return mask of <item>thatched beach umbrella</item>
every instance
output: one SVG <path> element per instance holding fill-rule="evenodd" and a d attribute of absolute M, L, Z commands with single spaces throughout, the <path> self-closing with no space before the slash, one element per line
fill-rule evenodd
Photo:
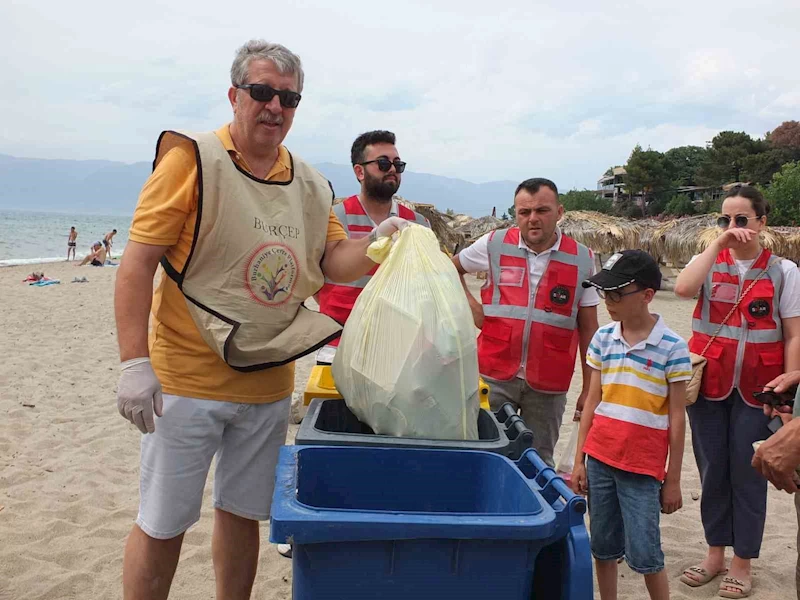
<path fill-rule="evenodd" d="M 681 218 L 665 222 L 652 231 L 649 250 L 655 257 L 671 263 L 676 266 L 683 266 L 695 255 L 700 253 L 721 234 L 721 230 L 715 225 L 719 214 L 709 214 Z M 768 227 L 761 234 L 761 244 L 779 256 L 785 256 L 787 251 L 786 238 L 775 230 Z"/>
<path fill-rule="evenodd" d="M 512 226 L 514 222 L 508 221 L 504 221 L 491 216 L 484 216 L 470 221 L 456 228 L 456 232 L 463 235 L 467 243 L 472 243 L 485 234 L 497 230 Z"/>
<path fill-rule="evenodd" d="M 564 234 L 587 246 L 597 254 L 608 254 L 627 249 L 634 249 L 640 247 L 641 227 L 634 221 L 591 211 L 567 211 L 559 222 L 559 226 Z"/>
<path fill-rule="evenodd" d="M 800 228 L 796 227 L 778 227 L 773 229 L 778 233 L 783 236 L 784 240 L 783 250 L 781 256 L 800 264 Z"/>

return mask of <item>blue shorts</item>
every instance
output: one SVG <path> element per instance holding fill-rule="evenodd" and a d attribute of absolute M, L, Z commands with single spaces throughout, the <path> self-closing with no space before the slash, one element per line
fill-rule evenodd
<path fill-rule="evenodd" d="M 616 560 L 624 556 L 631 569 L 640 574 L 654 574 L 664 569 L 664 556 L 661 548 L 660 531 L 660 495 L 661 483 L 653 477 L 624 471 L 610 466 L 589 456 L 587 460 L 588 498 L 592 555 L 599 560 Z"/>

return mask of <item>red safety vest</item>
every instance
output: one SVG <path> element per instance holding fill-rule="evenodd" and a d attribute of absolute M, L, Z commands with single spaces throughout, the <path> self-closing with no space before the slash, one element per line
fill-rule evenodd
<path fill-rule="evenodd" d="M 551 252 L 549 262 L 536 289 L 530 289 L 528 258 L 530 252 L 519 247 L 520 229 L 515 227 L 493 232 L 488 241 L 490 271 L 481 293 L 485 316 L 478 342 L 479 367 L 482 375 L 499 380 L 512 380 L 524 364 L 526 381 L 533 390 L 549 393 L 564 393 L 568 390 L 574 370 L 578 345 L 577 316 L 583 290 L 581 283 L 591 275 L 593 258 L 587 247 L 562 234 L 559 247 Z"/>
<path fill-rule="evenodd" d="M 707 360 L 699 393 L 708 400 L 725 400 L 736 387 L 746 403 L 757 408 L 763 405 L 753 397 L 753 391 L 760 391 L 766 383 L 784 372 L 784 346 L 779 302 L 783 284 L 783 274 L 780 264 L 781 260 L 765 248 L 745 275 L 744 281 L 740 283 L 738 270 L 729 250 L 725 248 L 718 256 L 704 283 L 694 311 L 692 326 L 693 334 L 688 345 L 692 352 L 700 354 L 740 295 L 766 267 L 767 272 L 762 276 L 723 327 L 704 355 Z"/>
<path fill-rule="evenodd" d="M 344 325 L 353 309 L 356 300 L 372 276 L 379 269 L 377 264 L 368 274 L 355 281 L 347 283 L 335 283 L 326 278 L 325 283 L 318 295 L 320 311 Z M 334 212 L 346 231 L 348 238 L 357 239 L 367 236 L 376 225 L 367 214 L 357 195 L 348 198 L 343 202 L 333 206 Z M 401 204 L 397 204 L 397 216 L 427 227 L 431 227 L 426 218 Z M 329 345 L 338 346 L 340 338 L 335 338 Z"/>

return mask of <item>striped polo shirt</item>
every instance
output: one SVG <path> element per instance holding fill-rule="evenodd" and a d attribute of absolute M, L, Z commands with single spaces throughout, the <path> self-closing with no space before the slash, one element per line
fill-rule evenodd
<path fill-rule="evenodd" d="M 602 399 L 595 411 L 594 419 L 583 449 L 585 453 L 606 464 L 630 472 L 653 476 L 660 481 L 664 479 L 669 445 L 669 409 L 668 396 L 669 384 L 691 379 L 691 364 L 688 347 L 685 341 L 666 326 L 661 316 L 655 315 L 658 319 L 647 339 L 631 347 L 624 339 L 619 322 L 604 326 L 596 332 L 588 348 L 586 361 L 589 366 L 601 371 Z"/>

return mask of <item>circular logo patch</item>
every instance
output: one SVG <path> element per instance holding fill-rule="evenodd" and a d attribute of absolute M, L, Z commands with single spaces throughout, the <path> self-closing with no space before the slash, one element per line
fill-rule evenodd
<path fill-rule="evenodd" d="M 750 315 L 754 317 L 761 318 L 766 316 L 770 313 L 770 308 L 769 303 L 765 300 L 762 299 L 752 300 L 748 306 L 748 311 Z"/>
<path fill-rule="evenodd" d="M 267 306 L 280 306 L 290 298 L 298 277 L 298 265 L 295 255 L 288 246 L 278 243 L 269 243 L 259 246 L 251 255 L 246 266 L 245 279 L 251 297 L 258 302 Z"/>
<path fill-rule="evenodd" d="M 557 286 L 552 288 L 550 294 L 550 298 L 553 303 L 557 305 L 563 306 L 569 303 L 571 295 L 569 289 L 563 286 Z"/>

